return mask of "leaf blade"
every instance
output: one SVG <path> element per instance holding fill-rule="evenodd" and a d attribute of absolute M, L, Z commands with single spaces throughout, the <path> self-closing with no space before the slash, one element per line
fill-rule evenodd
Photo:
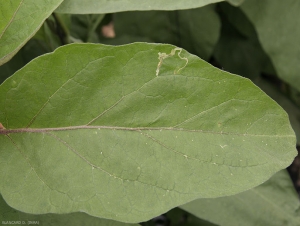
<path fill-rule="evenodd" d="M 281 108 L 248 80 L 222 71 L 211 66 L 197 57 L 189 54 L 170 45 L 136 43 L 117 47 L 89 44 L 73 44 L 60 48 L 53 53 L 37 58 L 4 82 L 0 87 L 0 121 L 7 130 L 0 130 L 0 137 L 3 150 L 3 159 L 11 159 L 10 164 L 4 164 L 1 176 L 1 193 L 10 205 L 17 209 L 33 213 L 85 211 L 92 215 L 127 222 L 140 222 L 160 214 L 178 205 L 200 197 L 215 197 L 238 193 L 262 183 L 277 171 L 288 166 L 296 154 L 294 146 L 295 138 L 286 114 Z M 15 199 L 14 195 L 17 190 L 28 200 L 33 199 L 31 190 L 35 190 L 34 195 L 53 201 L 56 205 L 37 203 L 32 207 Z M 161 63 L 157 57 L 159 52 L 168 55 Z M 13 169 L 13 162 L 18 163 L 18 169 Z M 156 72 L 160 63 L 158 77 Z M 19 181 L 18 186 L 12 181 Z M 21 178 L 31 178 L 28 181 Z"/>

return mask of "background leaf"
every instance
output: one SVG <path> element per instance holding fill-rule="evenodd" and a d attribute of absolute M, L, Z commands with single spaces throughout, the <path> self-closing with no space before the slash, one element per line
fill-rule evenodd
<path fill-rule="evenodd" d="M 144 226 L 174 226 L 172 225 L 179 226 L 216 226 L 216 225 L 204 220 L 200 219 L 192 214 L 189 213 L 177 207 L 173 209 L 162 215 L 156 217 L 146 222 L 141 223 Z"/>
<path fill-rule="evenodd" d="M 36 57 L 37 57 L 50 51 L 45 44 L 45 43 L 36 39 L 31 39 L 18 51 L 16 55 L 14 55 L 12 59 L 3 65 L 0 66 L 0 84 L 6 79 L 13 74 L 18 70 L 24 66 L 29 62 Z"/>
<path fill-rule="evenodd" d="M 171 210 L 165 214 L 170 220 L 170 225 L 183 226 L 217 226 L 214 224 L 199 218 L 179 208 L 176 208 Z"/>
<path fill-rule="evenodd" d="M 138 222 L 147 220 L 177 206 L 198 198 L 218 197 L 235 194 L 261 184 L 277 171 L 288 166 L 296 155 L 294 133 L 291 128 L 286 114 L 279 106 L 248 80 L 213 67 L 197 57 L 183 50 L 165 59 L 159 64 L 158 53 L 170 54 L 176 48 L 170 45 L 137 43 L 118 47 L 90 44 L 74 44 L 59 48 L 54 53 L 38 57 L 5 81 L 0 87 L 0 121 L 6 129 L 0 130 L 1 153 L 0 166 L 0 185 L 1 193 L 9 205 L 19 210 L 30 213 L 63 213 L 82 211 L 95 216 L 127 222 Z M 160 65 L 158 76 L 156 69 Z"/>
<path fill-rule="evenodd" d="M 117 40 L 120 42 L 121 38 L 131 36 L 145 38 L 149 38 L 152 42 L 163 43 L 167 43 L 179 46 L 196 55 L 204 59 L 208 60 L 211 55 L 219 37 L 220 29 L 220 21 L 215 9 L 215 5 L 210 5 L 201 8 L 167 12 L 163 11 L 129 12 L 118 13 L 114 15 L 113 20 Z M 119 44 L 126 44 L 125 41 L 132 41 L 124 38 L 124 42 Z M 115 40 L 109 40 L 109 42 L 113 44 Z M 145 26 L 145 21 L 147 21 L 148 26 Z"/>
<path fill-rule="evenodd" d="M 1 65 L 10 60 L 17 52 L 38 30 L 45 20 L 63 0 L 48 0 L 44 1 L 26 0 L 0 0 L 0 7 L 1 15 L 3 15 L 3 20 L 1 17 L 0 24 L 0 65 Z"/>
<path fill-rule="evenodd" d="M 272 69 L 272 64 L 267 54 L 263 50 L 257 37 L 255 29 L 252 24 L 240 9 L 221 2 L 219 5 L 219 10 L 221 15 L 222 27 L 220 37 L 214 51 L 214 57 L 224 70 L 249 78 L 254 82 L 268 66 Z"/>
<path fill-rule="evenodd" d="M 229 3 L 235 6 L 238 6 L 244 2 L 244 0 L 228 0 Z"/>
<path fill-rule="evenodd" d="M 300 209 L 300 205 L 297 194 L 291 181 L 289 176 L 285 170 L 283 170 L 274 175 L 270 180 L 259 186 L 248 191 L 232 196 L 213 199 L 199 199 L 185 205 L 181 206 L 181 208 L 191 213 L 200 218 L 202 218 L 221 226 L 244 225 L 252 226 L 253 225 L 261 226 L 269 225 L 280 226 L 284 225 L 295 226 L 299 225 L 300 219 L 299 213 Z"/>
<path fill-rule="evenodd" d="M 56 11 L 60 13 L 85 14 L 94 14 L 94 13 L 98 14 L 126 11 L 134 11 L 139 10 L 143 11 L 148 10 L 172 10 L 185 9 L 196 8 L 204 6 L 210 4 L 222 1 L 224 0 L 200 0 L 180 1 L 166 0 L 162 1 L 158 0 L 150 0 L 146 1 L 134 0 L 108 1 L 110 0 L 89 0 L 85 1 L 77 0 L 64 0 L 62 4 L 58 8 Z M 236 0 L 230 0 L 233 1 L 238 1 Z"/>
<path fill-rule="evenodd" d="M 12 222 L 14 221 L 18 223 L 29 225 L 29 221 L 35 221 L 37 225 L 56 226 L 63 226 L 67 225 L 78 226 L 86 225 L 101 226 L 137 226 L 140 224 L 129 224 L 110 220 L 93 217 L 88 215 L 84 213 L 59 214 L 49 214 L 37 215 L 27 214 L 16 210 L 12 208 L 6 204 L 4 199 L 0 195 L 0 218 L 3 225 L 5 221 L 6 222 Z"/>
<path fill-rule="evenodd" d="M 241 6 L 241 8 L 255 27 L 260 41 L 264 49 L 271 59 L 279 77 L 300 91 L 300 78 L 299 74 L 300 68 L 300 48 L 298 44 L 300 39 L 300 17 L 299 13 L 300 7 L 300 1 L 294 0 L 280 1 L 282 0 L 267 0 L 263 1 L 257 0 L 246 0 Z"/>

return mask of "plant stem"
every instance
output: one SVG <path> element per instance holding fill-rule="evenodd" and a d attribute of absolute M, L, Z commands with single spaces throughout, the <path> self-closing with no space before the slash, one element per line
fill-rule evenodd
<path fill-rule="evenodd" d="M 63 45 L 71 43 L 69 39 L 69 33 L 68 29 L 61 18 L 57 13 L 54 13 L 52 14 L 57 26 L 57 31 L 56 31 L 58 36 L 59 36 L 60 39 L 62 44 Z"/>
<path fill-rule="evenodd" d="M 89 26 L 87 40 L 87 42 L 91 42 L 92 40 L 92 35 L 93 33 L 96 29 L 103 19 L 105 15 L 106 14 L 100 14 L 97 18 L 95 22 L 92 23 L 92 26 Z"/>

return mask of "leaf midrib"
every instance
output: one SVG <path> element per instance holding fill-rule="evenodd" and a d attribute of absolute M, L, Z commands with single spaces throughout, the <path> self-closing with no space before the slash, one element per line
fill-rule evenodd
<path fill-rule="evenodd" d="M 170 131 L 189 132 L 214 134 L 227 135 L 239 136 L 260 137 L 294 137 L 294 135 L 288 134 L 284 134 L 280 135 L 278 134 L 274 135 L 266 134 L 259 134 L 237 133 L 220 131 L 198 130 L 180 128 L 170 127 L 132 127 L 110 126 L 98 126 L 82 125 L 80 126 L 57 127 L 49 128 L 28 128 L 6 129 L 0 129 L 0 134 L 4 134 L 5 135 L 13 133 L 42 133 L 60 131 L 69 131 L 73 130 L 90 129 L 103 129 L 112 130 L 135 131 L 150 131 L 154 130 L 159 131 Z"/>
<path fill-rule="evenodd" d="M 93 163 L 84 157 L 71 145 L 62 138 L 57 136 L 49 131 L 43 133 L 50 136 L 54 138 L 56 140 L 61 143 L 74 153 L 81 159 L 93 168 L 101 171 L 116 179 L 121 179 L 121 180 L 125 179 L 121 177 L 109 172 L 96 164 Z M 152 141 L 157 143 L 166 149 L 180 155 L 185 158 L 202 162 L 202 163 L 211 164 L 222 166 L 234 167 L 235 168 L 240 168 L 241 166 L 226 165 L 226 164 L 213 163 L 213 162 L 191 157 L 184 154 L 173 149 L 149 135 L 146 133 L 142 133 L 142 135 L 143 135 L 152 140 Z M 21 152 L 21 148 L 17 146 L 17 145 L 9 135 L 6 135 L 13 143 L 21 153 L 23 156 L 24 154 L 22 150 Z M 253 165 L 249 165 L 246 167 L 255 167 L 266 164 L 267 163 L 262 163 L 264 164 Z M 155 186 L 138 180 L 133 180 L 145 184 L 153 186 Z M 39 176 L 37 172 L 35 170 L 35 172 L 41 181 L 44 182 Z M 27 161 L 33 170 L 34 169 L 31 165 L 29 161 Z M 140 133 L 141 131 L 134 130 L 135 132 L 139 132 Z M 161 187 L 157 187 L 162 189 L 166 190 L 165 189 Z M 25 158 L 28 160 L 26 157 Z M 178 192 L 180 191 L 175 191 Z"/>

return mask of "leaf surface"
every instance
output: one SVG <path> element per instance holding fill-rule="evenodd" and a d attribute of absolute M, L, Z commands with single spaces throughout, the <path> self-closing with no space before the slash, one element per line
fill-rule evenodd
<path fill-rule="evenodd" d="M 0 185 L 1 193 L 9 205 L 19 210 L 30 213 L 63 213 L 82 211 L 94 216 L 128 222 L 139 222 L 147 220 L 177 206 L 198 198 L 218 197 L 235 194 L 261 184 L 279 170 L 288 166 L 296 154 L 294 133 L 291 128 L 286 113 L 272 100 L 248 80 L 213 67 L 199 58 L 171 45 L 137 43 L 118 47 L 92 44 L 73 44 L 59 48 L 53 53 L 38 57 L 5 81 L 0 87 L 0 121 L 6 129 L 0 130 Z M 157 59 L 160 52 L 161 60 Z"/>
<path fill-rule="evenodd" d="M 88 0 L 84 1 L 78 0 L 64 0 L 62 4 L 58 7 L 56 11 L 61 13 L 82 14 L 101 13 L 99 14 L 105 13 L 109 13 L 127 11 L 134 11 L 139 10 L 137 11 L 143 10 L 141 11 L 150 10 L 169 10 L 188 9 L 201 7 L 206 5 L 223 1 L 224 0 L 197 0 L 183 1 L 163 0 L 165 1 L 157 0 L 150 0 L 146 1 L 134 0 L 121 0 L 117 1 L 105 0 Z M 230 0 L 236 2 L 241 0 Z"/>
<path fill-rule="evenodd" d="M 48 0 L 44 1 L 26 0 L 0 0 L 0 11 L 1 15 L 0 24 L 0 65 L 1 65 L 10 60 L 25 43 L 37 32 L 39 28 L 43 23 L 46 18 L 54 11 L 63 0 Z"/>
<path fill-rule="evenodd" d="M 259 186 L 248 191 L 232 196 L 213 199 L 199 199 L 185 205 L 181 206 L 181 208 L 191 213 L 200 218 L 205 219 L 218 225 L 223 226 L 241 225 L 250 226 L 254 225 L 261 226 L 270 225 L 279 226 L 284 225 L 295 226 L 299 225 L 300 219 L 299 215 L 300 205 L 298 197 L 290 178 L 288 174 L 284 169 L 274 175 L 270 180 Z"/>
<path fill-rule="evenodd" d="M 280 1 L 282 0 L 267 0 L 263 1 L 257 0 L 247 0 L 241 6 L 241 8 L 255 27 L 257 32 L 258 37 L 264 49 L 271 59 L 277 72 L 279 77 L 293 86 L 299 91 L 300 89 L 300 78 L 299 74 L 300 68 L 300 49 L 299 45 L 300 35 L 300 17 L 299 13 L 300 7 L 300 1 L 294 0 Z"/>

